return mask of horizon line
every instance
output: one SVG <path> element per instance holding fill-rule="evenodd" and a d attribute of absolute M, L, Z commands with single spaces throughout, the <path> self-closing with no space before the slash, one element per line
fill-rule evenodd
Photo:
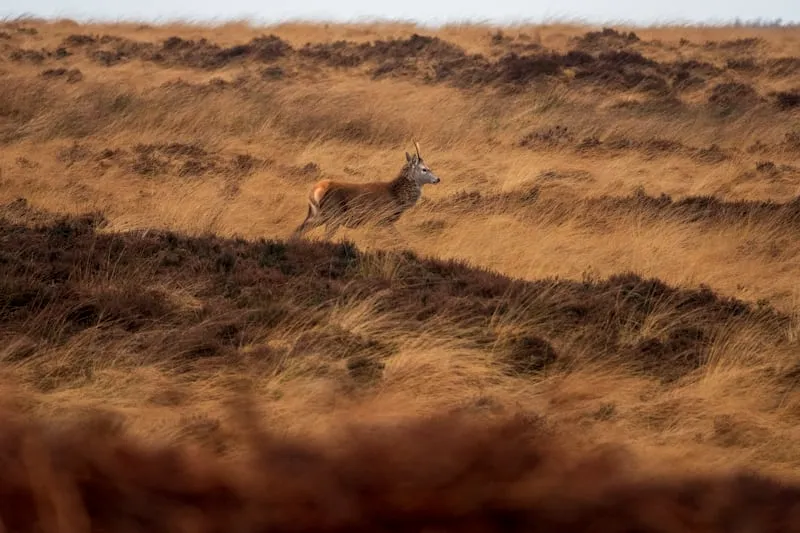
<path fill-rule="evenodd" d="M 792 28 L 800 26 L 800 20 L 785 20 L 781 17 L 770 19 L 744 19 L 740 17 L 723 18 L 643 20 L 607 19 L 603 20 L 590 17 L 566 16 L 518 17 L 511 16 L 494 18 L 480 17 L 421 19 L 400 17 L 362 16 L 343 18 L 317 16 L 269 17 L 249 14 L 205 16 L 201 15 L 127 16 L 97 16 L 69 14 L 47 16 L 28 12 L 9 14 L 0 12 L 0 19 L 3 23 L 33 21 L 49 23 L 69 21 L 86 25 L 97 24 L 140 24 L 159 25 L 180 24 L 187 25 L 220 26 L 232 24 L 244 24 L 256 27 L 269 27 L 285 25 L 335 25 L 348 26 L 377 25 L 406 25 L 437 28 L 452 26 L 469 26 L 502 27 L 563 25 L 641 28 L 691 27 L 706 28 L 727 28 L 731 27 L 754 28 Z"/>

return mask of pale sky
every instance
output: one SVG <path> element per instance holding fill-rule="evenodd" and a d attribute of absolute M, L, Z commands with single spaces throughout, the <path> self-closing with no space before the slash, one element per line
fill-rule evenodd
<path fill-rule="evenodd" d="M 0 0 L 0 17 L 9 18 L 25 14 L 40 17 L 63 17 L 78 20 L 130 20 L 153 22 L 181 19 L 200 21 L 249 18 L 258 23 L 271 23 L 289 20 L 357 21 L 367 19 L 385 19 L 414 21 L 425 24 L 466 21 L 491 22 L 539 22 L 557 20 L 580 20 L 596 24 L 627 22 L 642 24 L 673 22 L 695 22 L 708 23 L 758 19 L 767 20 L 781 19 L 785 22 L 800 22 L 800 0 L 620 0 L 613 2 L 605 0 L 544 0 L 540 1 L 512 0 L 397 0 L 390 1 L 366 0 L 135 0 L 116 2 L 109 0 Z"/>

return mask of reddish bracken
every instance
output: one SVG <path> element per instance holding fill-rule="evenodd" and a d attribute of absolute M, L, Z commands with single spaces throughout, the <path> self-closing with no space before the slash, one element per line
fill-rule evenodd
<path fill-rule="evenodd" d="M 593 451 L 582 458 L 564 451 L 563 443 L 533 418 L 523 416 L 491 423 L 460 413 L 451 414 L 380 429 L 351 428 L 342 438 L 328 443 L 291 442 L 254 430 L 249 440 L 252 453 L 245 458 L 227 459 L 182 448 L 150 448 L 92 425 L 56 432 L 4 418 L 0 450 L 3 472 L 0 482 L 0 515 L 5 531 L 14 532 L 263 532 L 470 531 L 649 532 L 800 531 L 800 488 L 752 476 L 740 476 L 646 481 L 631 474 L 623 454 Z"/>

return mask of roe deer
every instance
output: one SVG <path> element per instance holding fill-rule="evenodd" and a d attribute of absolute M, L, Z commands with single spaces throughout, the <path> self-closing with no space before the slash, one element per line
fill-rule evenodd
<path fill-rule="evenodd" d="M 419 143 L 415 141 L 416 154 L 412 155 L 406 152 L 406 163 L 396 178 L 387 182 L 376 182 L 358 183 L 328 180 L 321 180 L 314 185 L 308 197 L 308 210 L 306 218 L 294 232 L 292 238 L 297 238 L 309 229 L 325 224 L 326 229 L 325 238 L 329 240 L 340 226 L 347 228 L 355 228 L 369 221 L 375 221 L 378 225 L 387 227 L 397 236 L 394 224 L 406 210 L 414 206 L 421 196 L 423 184 L 438 184 L 440 180 L 423 161 L 419 148 Z"/>

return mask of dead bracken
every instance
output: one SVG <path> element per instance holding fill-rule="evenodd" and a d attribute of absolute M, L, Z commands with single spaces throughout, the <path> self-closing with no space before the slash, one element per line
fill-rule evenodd
<path fill-rule="evenodd" d="M 625 463 L 630 459 L 624 450 L 597 447 L 580 456 L 571 450 L 574 439 L 551 432 L 533 412 L 484 423 L 457 412 L 379 428 L 346 427 L 335 451 L 316 441 L 285 438 L 270 430 L 252 426 L 246 439 L 250 453 L 234 460 L 219 459 L 225 448 L 225 434 L 215 419 L 203 418 L 188 419 L 181 429 L 213 452 L 147 445 L 127 435 L 113 415 L 101 413 L 83 416 L 79 421 L 52 431 L 6 412 L 1 423 L 5 429 L 0 445 L 0 457 L 12 466 L 0 480 L 0 491 L 14 496 L 0 505 L 0 518 L 8 529 L 21 533 L 37 532 L 53 516 L 35 502 L 60 496 L 55 492 L 69 486 L 70 496 L 61 502 L 59 528 L 91 527 L 110 532 L 140 530 L 163 532 L 174 530 L 218 532 L 229 531 L 232 520 L 243 533 L 271 530 L 306 532 L 369 531 L 388 529 L 404 533 L 434 527 L 455 531 L 513 532 L 534 530 L 579 532 L 648 531 L 728 531 L 731 521 L 757 523 L 762 532 L 798 532 L 792 520 L 800 507 L 800 488 L 793 484 L 745 473 L 648 479 L 633 475 Z M 735 420 L 717 423 L 719 438 L 735 439 Z M 369 378 L 370 372 L 358 370 L 359 382 Z M 34 460 L 50 466 L 47 471 L 32 465 Z M 366 364 L 353 362 L 352 372 Z"/>

